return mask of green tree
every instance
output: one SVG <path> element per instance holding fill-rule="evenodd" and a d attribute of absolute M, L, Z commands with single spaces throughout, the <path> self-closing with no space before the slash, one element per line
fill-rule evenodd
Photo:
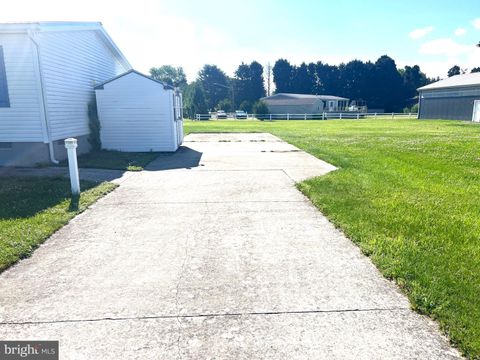
<path fill-rule="evenodd" d="M 475 73 L 480 72 L 480 67 L 476 67 L 471 69 L 471 73 Z"/>
<path fill-rule="evenodd" d="M 262 65 L 254 60 L 250 65 L 250 79 L 251 87 L 250 85 L 251 96 L 250 101 L 256 101 L 265 96 L 266 93 L 264 83 L 264 78 L 263 74 L 264 70 Z"/>
<path fill-rule="evenodd" d="M 237 104 L 245 102 L 253 103 L 261 98 L 265 96 L 265 91 L 263 73 L 263 66 L 254 60 L 250 65 L 242 63 L 235 72 L 235 76 L 233 80 L 235 89 L 235 98 Z"/>
<path fill-rule="evenodd" d="M 314 86 L 314 77 L 312 77 L 309 71 L 309 68 L 306 63 L 302 63 L 299 67 L 294 67 L 293 71 L 292 84 L 292 92 L 300 94 L 312 94 Z"/>
<path fill-rule="evenodd" d="M 293 68 L 291 64 L 287 60 L 283 59 L 278 59 L 275 63 L 272 69 L 273 77 L 273 81 L 275 85 L 276 89 L 275 93 L 288 93 L 292 92 L 292 76 Z"/>
<path fill-rule="evenodd" d="M 226 99 L 221 100 L 216 107 L 217 110 L 223 110 L 226 112 L 230 112 L 234 111 L 233 107 L 232 102 L 230 99 L 226 98 Z"/>
<path fill-rule="evenodd" d="M 319 94 L 338 95 L 340 92 L 340 71 L 338 66 L 325 64 L 321 62 L 317 62 L 315 65 L 315 72 L 317 80 L 314 93 Z"/>
<path fill-rule="evenodd" d="M 458 65 L 454 65 L 453 67 L 448 70 L 448 77 L 453 77 L 451 76 L 459 75 L 461 74 L 461 70 L 459 66 Z"/>
<path fill-rule="evenodd" d="M 204 90 L 207 107 L 209 110 L 213 110 L 219 103 L 221 101 L 229 97 L 229 91 L 230 85 L 227 77 L 225 73 L 215 65 L 209 65 L 207 64 L 200 70 L 198 76 L 197 80 L 202 86 Z"/>
<path fill-rule="evenodd" d="M 150 70 L 151 77 L 155 79 L 166 83 L 172 86 L 181 88 L 182 90 L 186 88 L 187 82 L 186 76 L 182 67 L 178 67 L 176 68 L 170 65 L 164 65 L 160 67 L 152 67 Z"/>
<path fill-rule="evenodd" d="M 410 99 L 416 96 L 418 88 L 427 84 L 427 78 L 425 74 L 420 71 L 420 67 L 417 65 L 412 66 L 414 67 L 409 66 L 405 66 L 405 68 L 400 72 L 402 76 L 405 95 L 404 95 L 406 99 Z"/>
<path fill-rule="evenodd" d="M 252 108 L 253 104 L 249 101 L 246 101 L 246 100 L 242 102 L 239 107 L 239 110 L 242 110 L 248 113 L 252 112 Z"/>
<path fill-rule="evenodd" d="M 341 64 L 339 67 L 339 84 L 341 87 L 336 95 L 345 97 L 354 100 L 364 100 L 366 101 L 371 100 L 373 95 L 372 90 L 372 81 L 374 81 L 375 67 L 370 61 L 365 63 L 359 60 L 353 60 L 345 64 Z"/>
<path fill-rule="evenodd" d="M 186 86 L 184 93 L 183 102 L 184 108 L 184 112 L 187 117 L 193 119 L 195 116 L 195 114 L 207 114 L 208 110 L 205 98 L 204 90 L 199 82 L 193 82 Z"/>
<path fill-rule="evenodd" d="M 372 95 L 373 107 L 383 108 L 386 112 L 397 111 L 402 109 L 404 101 L 403 80 L 397 68 L 394 60 L 386 55 L 382 55 L 375 63 L 374 76 L 372 77 L 374 89 L 374 93 Z"/>
<path fill-rule="evenodd" d="M 269 110 L 268 107 L 265 102 L 264 102 L 260 100 L 256 102 L 255 102 L 252 108 L 252 112 L 256 115 L 267 114 L 269 114 Z"/>

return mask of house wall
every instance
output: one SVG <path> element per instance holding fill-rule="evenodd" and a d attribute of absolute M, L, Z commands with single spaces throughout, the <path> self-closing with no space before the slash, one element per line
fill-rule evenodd
<path fill-rule="evenodd" d="M 96 89 L 98 112 L 101 125 L 101 139 L 103 148 L 110 150 L 141 152 L 156 151 L 177 151 L 176 131 L 174 125 L 173 102 L 173 91 L 164 89 L 163 85 L 135 73 L 131 73 L 104 85 L 104 89 Z"/>
<path fill-rule="evenodd" d="M 290 114 L 321 113 L 323 110 L 323 104 L 317 104 L 319 103 L 314 104 L 302 105 L 285 105 L 269 104 L 267 103 L 268 108 L 270 113 L 275 114 Z M 320 110 L 317 109 L 320 108 Z"/>
<path fill-rule="evenodd" d="M 43 75 L 46 104 L 50 133 L 52 140 L 62 139 L 73 136 L 77 137 L 89 133 L 88 118 L 88 103 L 95 99 L 94 86 L 128 70 L 115 57 L 96 31 L 85 30 L 83 31 L 51 31 L 39 33 L 36 38 L 40 47 L 41 69 Z"/>
<path fill-rule="evenodd" d="M 441 119 L 464 120 L 472 120 L 474 101 L 476 100 L 480 100 L 480 96 L 469 96 L 449 97 L 422 97 L 422 93 L 420 97 L 419 119 Z M 434 96 L 435 91 L 429 92 L 430 96 Z"/>
<path fill-rule="evenodd" d="M 0 166 L 33 166 L 41 164 L 50 164 L 50 158 L 48 146 L 48 143 L 36 142 L 12 142 L 8 148 L 4 147 L 0 147 Z M 55 155 L 58 160 L 63 160 L 67 158 L 67 155 L 63 140 L 58 140 L 53 143 Z M 90 145 L 88 141 L 88 136 L 77 137 L 78 143 L 77 154 L 87 153 L 90 149 Z M 3 145 L 7 145 L 4 142 Z"/>
<path fill-rule="evenodd" d="M 35 58 L 33 44 L 27 35 L 17 34 L 0 34 L 0 45 L 3 49 L 6 74 L 10 105 L 9 107 L 0 107 L 0 142 L 42 142 L 45 138 L 45 133 L 42 125 L 41 114 L 39 84 L 37 80 L 36 73 Z"/>

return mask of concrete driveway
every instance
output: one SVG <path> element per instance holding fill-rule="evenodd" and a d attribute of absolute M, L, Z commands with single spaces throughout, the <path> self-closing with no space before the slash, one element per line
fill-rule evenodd
<path fill-rule="evenodd" d="M 376 269 L 343 234 L 334 228 L 294 186 L 294 182 L 332 171 L 333 167 L 268 134 L 199 134 L 188 136 L 183 148 L 174 155 L 162 155 L 144 171 L 130 176 L 119 187 L 55 234 L 29 258 L 0 275 L 0 339 L 27 339 L 60 340 L 60 359 L 308 359 L 452 359 L 460 357 L 440 333 L 434 322 L 411 311 L 407 300 L 393 284 L 383 278 Z"/>

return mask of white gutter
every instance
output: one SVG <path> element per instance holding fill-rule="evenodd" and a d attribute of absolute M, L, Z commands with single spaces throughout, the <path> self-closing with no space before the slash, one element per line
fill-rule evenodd
<path fill-rule="evenodd" d="M 39 71 L 40 91 L 43 113 L 42 119 L 43 119 L 46 132 L 49 150 L 50 161 L 55 164 L 59 164 L 59 160 L 56 160 L 54 152 L 53 141 L 51 140 L 51 136 L 48 121 L 48 113 L 46 109 L 46 105 L 44 84 L 42 74 L 41 64 L 39 50 L 39 45 L 35 40 L 30 29 L 27 33 L 35 47 L 36 58 L 38 66 Z"/>

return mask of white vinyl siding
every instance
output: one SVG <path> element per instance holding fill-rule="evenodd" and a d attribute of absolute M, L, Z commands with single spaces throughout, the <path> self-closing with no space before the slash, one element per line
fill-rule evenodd
<path fill-rule="evenodd" d="M 40 48 L 41 64 L 51 140 L 63 139 L 67 137 L 85 135 L 89 134 L 88 117 L 88 105 L 94 98 L 94 86 L 127 70 L 119 62 L 95 31 L 83 30 L 85 31 L 55 31 L 40 33 L 37 38 Z"/>
<path fill-rule="evenodd" d="M 35 73 L 35 66 L 33 44 L 27 35 L 15 34 L 0 34 L 0 46 L 2 46 L 4 55 L 5 71 L 7 80 L 9 101 L 9 107 L 0 107 L 0 142 L 42 142 L 44 138 L 42 130 L 42 123 L 40 101 L 39 86 Z"/>
<path fill-rule="evenodd" d="M 103 148 L 111 150 L 144 152 L 153 151 L 174 151 L 178 148 L 173 110 L 173 90 L 165 90 L 163 85 L 133 72 L 110 82 L 104 85 L 104 89 L 97 89 L 96 93 L 99 118 L 101 123 L 101 139 Z"/>

